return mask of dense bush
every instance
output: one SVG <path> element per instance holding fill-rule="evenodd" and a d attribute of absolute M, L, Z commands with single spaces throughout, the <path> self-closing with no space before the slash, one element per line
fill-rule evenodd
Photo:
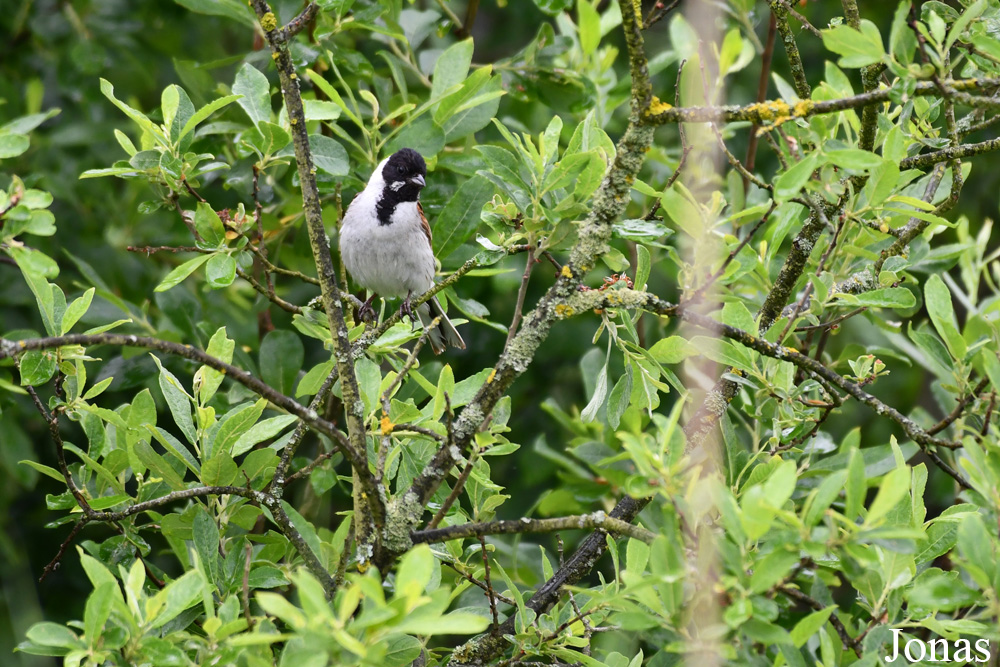
<path fill-rule="evenodd" d="M 999 273 L 990 220 L 957 213 L 964 196 L 997 181 L 977 173 L 1000 143 L 986 137 L 997 117 L 1000 2 L 900 4 L 863 18 L 854 0 L 834 8 L 732 0 L 726 4 L 545 2 L 482 11 L 493 34 L 477 32 L 478 0 L 462 8 L 335 0 L 316 4 L 178 0 L 179 6 L 130 7 L 26 4 L 11 28 L 13 43 L 31 43 L 2 86 L 12 112 L 0 129 L 0 272 L 0 407 L 8 506 L 26 489 L 45 490 L 48 511 L 5 526 L 5 550 L 44 525 L 59 536 L 37 568 L 43 601 L 12 659 L 57 655 L 68 665 L 504 665 L 879 664 L 894 653 L 970 661 L 997 654 L 1000 452 L 994 423 L 1000 374 Z M 381 160 L 402 146 L 421 151 L 430 172 L 422 198 L 441 271 L 435 293 L 458 322 L 470 349 L 432 357 L 423 334 L 386 302 L 375 324 L 361 323 L 335 248 L 342 212 Z M 48 46 L 69 28 L 81 39 L 71 48 Z M 60 607 L 54 581 L 80 603 Z"/>

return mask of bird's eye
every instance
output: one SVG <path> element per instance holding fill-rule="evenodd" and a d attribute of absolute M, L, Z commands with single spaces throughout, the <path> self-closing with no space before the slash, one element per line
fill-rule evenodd
<path fill-rule="evenodd" d="M 403 166 L 401 165 L 397 165 L 396 169 L 397 173 L 402 174 L 403 174 L 405 170 Z"/>

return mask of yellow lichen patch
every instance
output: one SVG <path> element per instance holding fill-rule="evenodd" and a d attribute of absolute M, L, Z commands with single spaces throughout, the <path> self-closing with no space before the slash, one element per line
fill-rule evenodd
<path fill-rule="evenodd" d="M 573 276 L 572 272 L 568 265 L 563 265 L 563 266 L 560 272 L 563 277 L 568 278 L 572 278 Z"/>
<path fill-rule="evenodd" d="M 492 383 L 496 376 L 497 372 L 495 368 L 494 367 L 488 377 L 486 382 L 487 384 Z"/>
<path fill-rule="evenodd" d="M 554 311 L 557 317 L 562 318 L 570 317 L 575 313 L 575 309 L 571 306 L 564 304 L 559 304 L 555 307 Z"/>
<path fill-rule="evenodd" d="M 261 17 L 260 22 L 261 27 L 267 32 L 272 31 L 277 28 L 277 20 L 273 12 L 268 12 Z"/>
<path fill-rule="evenodd" d="M 295 80 L 298 78 L 297 74 L 294 72 L 293 71 L 290 75 L 290 79 Z"/>
<path fill-rule="evenodd" d="M 665 112 L 673 108 L 671 104 L 661 101 L 657 96 L 653 96 L 648 109 L 648 115 L 657 115 Z"/>
<path fill-rule="evenodd" d="M 279 53 L 277 52 L 272 52 L 272 56 L 271 56 L 273 60 L 277 60 L 279 57 Z"/>
<path fill-rule="evenodd" d="M 812 100 L 801 100 L 796 103 L 793 110 L 794 116 L 799 117 L 807 117 L 814 107 L 814 104 Z"/>
<path fill-rule="evenodd" d="M 382 435 L 386 436 L 391 434 L 394 428 L 394 425 L 391 421 L 387 415 L 383 415 L 380 421 L 380 427 Z"/>
<path fill-rule="evenodd" d="M 787 103 L 780 99 L 772 101 L 768 101 L 751 105 L 747 107 L 747 112 L 751 114 L 756 114 L 761 122 L 773 122 L 779 120 L 788 118 L 791 113 L 791 109 Z"/>

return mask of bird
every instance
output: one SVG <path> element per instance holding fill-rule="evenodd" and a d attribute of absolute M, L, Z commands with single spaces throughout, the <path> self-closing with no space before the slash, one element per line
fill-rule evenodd
<path fill-rule="evenodd" d="M 411 299 L 414 294 L 420 294 L 433 287 L 436 268 L 430 227 L 419 201 L 419 193 L 426 184 L 426 163 L 421 154 L 412 148 L 402 148 L 381 162 L 373 172 L 365 188 L 353 199 L 344 216 L 340 231 L 339 248 L 344 266 L 356 283 L 373 293 L 359 311 L 359 317 L 370 320 L 375 315 L 370 305 L 376 294 L 385 297 L 403 297 L 399 312 L 414 321 Z M 435 354 L 440 354 L 449 346 L 465 350 L 465 342 L 445 313 L 435 296 L 415 309 L 424 329 L 429 328 L 435 318 L 440 316 L 440 321 L 429 333 L 429 341 Z"/>

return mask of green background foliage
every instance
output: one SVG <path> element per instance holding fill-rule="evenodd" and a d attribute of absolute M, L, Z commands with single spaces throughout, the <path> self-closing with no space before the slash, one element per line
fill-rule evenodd
<path fill-rule="evenodd" d="M 612 665 L 670 665 L 691 648 L 683 632 L 708 594 L 692 594 L 694 536 L 716 535 L 720 655 L 734 664 L 850 664 L 858 658 L 829 618 L 840 617 L 867 664 L 876 664 L 893 626 L 917 636 L 996 637 L 998 480 L 996 430 L 982 427 L 998 379 L 997 274 L 991 225 L 999 183 L 989 154 L 963 161 L 967 178 L 956 206 L 941 217 L 933 207 L 957 189 L 949 171 L 931 205 L 919 202 L 933 168 L 899 169 L 900 159 L 950 145 L 946 108 L 939 97 L 908 98 L 931 69 L 946 78 L 997 76 L 996 2 L 925 3 L 919 17 L 934 58 L 925 66 L 902 13 L 888 3 L 863 3 L 861 34 L 843 24 L 841 3 L 822 1 L 799 7 L 823 37 L 793 26 L 815 102 L 863 92 L 862 67 L 886 62 L 893 103 L 879 109 L 874 152 L 858 147 L 861 110 L 789 120 L 762 139 L 754 172 L 775 189 L 743 188 L 737 170 L 667 185 L 685 156 L 677 124 L 661 125 L 610 246 L 584 281 L 595 290 L 614 273 L 674 303 L 700 287 L 722 259 L 697 260 L 711 244 L 739 252 L 708 292 L 724 304 L 715 319 L 756 335 L 755 316 L 809 213 L 807 197 L 836 208 L 845 229 L 823 270 L 816 266 L 831 240 L 827 229 L 788 303 L 811 281 L 812 297 L 796 324 L 812 326 L 865 307 L 823 340 L 822 362 L 927 429 L 984 381 L 963 415 L 940 434 L 962 447 L 936 450 L 975 487 L 962 492 L 898 425 L 851 399 L 825 415 L 828 389 L 786 363 L 727 341 L 713 348 L 703 332 L 613 306 L 624 280 L 605 287 L 604 310 L 560 319 L 475 440 L 479 452 L 463 497 L 442 524 L 608 511 L 625 494 L 656 500 L 642 516 L 652 540 L 611 536 L 612 552 L 575 589 L 592 625 L 615 628 L 592 636 L 565 597 L 552 613 L 537 615 L 524 602 L 560 566 L 556 539 L 550 535 L 490 537 L 492 585 L 507 596 L 521 658 Z M 316 309 L 289 313 L 251 289 L 255 165 L 268 258 L 288 270 L 315 276 L 288 122 L 269 49 L 245 3 L 214 0 L 151 3 L 23 1 L 5 15 L 0 67 L 0 189 L 27 193 L 5 221 L 0 286 L 0 338 L 15 339 L 103 328 L 195 346 L 246 370 L 282 393 L 306 402 L 332 368 L 326 316 Z M 251 664 L 305 664 L 322 650 L 331 663 L 409 664 L 425 646 L 450 649 L 488 627 L 487 599 L 440 561 L 484 578 L 478 539 L 414 546 L 381 581 L 353 563 L 331 605 L 322 584 L 261 510 L 237 495 L 184 501 L 111 525 L 88 524 L 44 583 L 35 583 L 76 519 L 47 426 L 20 385 L 35 385 L 49 408 L 57 369 L 71 407 L 62 427 L 71 468 L 99 512 L 203 484 L 264 488 L 297 419 L 197 363 L 129 347 L 103 346 L 62 355 L 36 350 L 0 367 L 0 554 L 0 650 L 4 664 L 45 665 L 52 659 L 10 652 L 19 643 L 38 653 L 122 651 L 162 665 L 209 658 Z M 388 420 L 441 430 L 446 396 L 456 411 L 473 400 L 505 343 L 526 258 L 501 249 L 528 242 L 565 262 L 628 120 L 632 83 L 618 5 L 586 1 L 483 3 L 468 37 L 455 31 L 466 5 L 322 1 L 318 20 L 293 43 L 328 233 L 378 161 L 400 146 L 417 147 L 429 161 L 428 186 L 422 195 L 444 277 L 478 256 L 481 265 L 442 293 L 470 348 L 435 359 L 426 352 L 392 399 Z M 770 14 L 766 2 L 726 2 L 706 74 L 698 72 L 698 29 L 678 12 L 644 31 L 653 91 L 663 103 L 705 104 L 700 78 L 718 76 L 722 104 L 753 103 Z M 353 510 L 351 468 L 336 451 L 285 494 L 287 518 L 329 572 L 354 557 L 344 514 Z M 721 472 L 695 484 L 679 430 L 700 402 L 702 353 L 742 389 L 719 427 Z M 398 324 L 355 365 L 373 452 L 379 448 L 380 400 L 418 334 Z M 393 435 L 387 462 L 390 494 L 402 494 L 438 448 L 434 438 Z M 871 265 L 911 217 L 931 222 L 905 254 L 887 259 L 871 290 L 835 296 L 833 288 Z M 779 37 L 767 99 L 796 100 L 794 79 Z M 280 298 L 301 309 L 320 293 L 314 284 L 276 275 Z M 543 259 L 527 287 L 526 312 L 544 295 L 559 273 Z M 732 154 L 746 156 L 750 122 L 718 125 Z M 309 435 L 292 465 L 298 470 L 334 446 L 327 436 Z M 197 252 L 135 252 L 127 248 L 196 245 L 180 208 L 201 238 Z M 738 243 L 773 199 L 779 205 L 745 248 Z M 283 22 L 302 9 L 298 1 L 271 5 Z M 567 556 L 587 533 L 564 529 Z M 342 408 L 335 399 L 324 415 L 342 426 Z M 462 466 L 433 498 L 432 517 Z M 973 143 L 993 136 L 988 126 L 961 139 Z M 253 564 L 244 583 L 245 545 L 253 545 Z M 789 325 L 785 317 L 771 329 L 770 342 Z M 781 344 L 802 347 L 795 332 Z"/>

